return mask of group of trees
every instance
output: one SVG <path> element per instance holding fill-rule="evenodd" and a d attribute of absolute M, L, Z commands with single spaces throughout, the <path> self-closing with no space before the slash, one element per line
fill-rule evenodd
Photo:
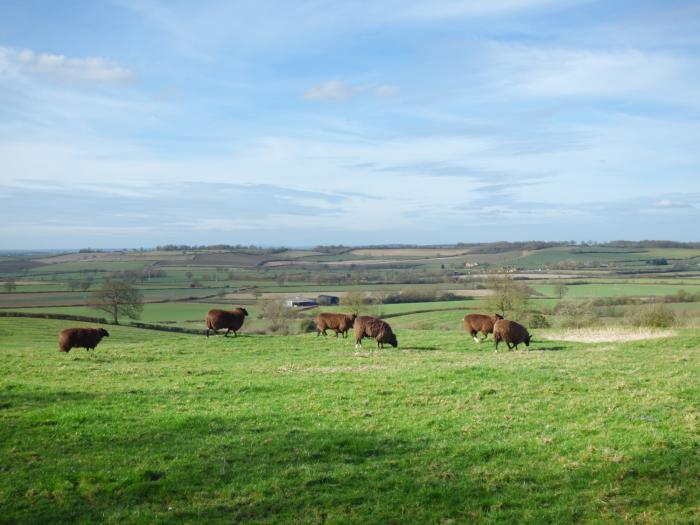
<path fill-rule="evenodd" d="M 71 291 L 76 291 L 80 290 L 85 292 L 93 285 L 94 281 L 94 277 L 88 277 L 82 280 L 78 279 L 73 279 L 68 281 L 68 286 Z"/>

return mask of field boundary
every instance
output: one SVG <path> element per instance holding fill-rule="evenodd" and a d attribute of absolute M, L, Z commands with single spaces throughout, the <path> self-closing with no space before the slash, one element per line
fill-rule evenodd
<path fill-rule="evenodd" d="M 172 326 L 166 326 L 154 324 L 137 322 L 130 322 L 127 324 L 118 324 L 111 322 L 104 318 L 64 314 L 39 313 L 31 312 L 12 312 L 0 311 L 0 317 L 11 317 L 61 320 L 69 320 L 102 324 L 106 325 L 127 327 L 151 330 L 169 332 L 182 333 L 196 335 L 206 335 L 205 330 Z"/>
<path fill-rule="evenodd" d="M 381 316 L 382 319 L 394 318 L 397 317 L 416 314 L 436 312 L 455 311 L 462 311 L 467 310 L 464 308 L 455 307 L 451 308 L 431 309 L 425 309 L 394 313 Z"/>

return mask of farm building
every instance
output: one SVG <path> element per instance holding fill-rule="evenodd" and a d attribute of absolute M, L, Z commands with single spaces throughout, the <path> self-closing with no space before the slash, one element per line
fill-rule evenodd
<path fill-rule="evenodd" d="M 335 296 L 327 295 L 319 295 L 316 302 L 320 305 L 338 305 L 340 302 L 339 297 Z"/>
<path fill-rule="evenodd" d="M 312 299 L 308 299 L 301 297 L 294 297 L 285 301 L 285 305 L 288 307 L 307 307 L 316 306 L 317 302 Z"/>

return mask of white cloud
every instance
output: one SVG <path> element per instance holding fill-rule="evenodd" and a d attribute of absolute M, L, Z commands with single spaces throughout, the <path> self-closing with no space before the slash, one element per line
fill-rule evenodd
<path fill-rule="evenodd" d="M 0 47 L 0 74 L 5 75 L 11 74 L 36 75 L 63 82 L 70 82 L 108 84 L 121 84 L 128 83 L 134 80 L 135 76 L 131 70 L 100 57 L 71 58 L 60 54 L 38 53 L 29 49 L 17 50 L 12 48 Z"/>
<path fill-rule="evenodd" d="M 310 88 L 304 93 L 304 98 L 308 100 L 334 100 L 339 101 L 351 99 L 356 91 L 340 80 L 331 80 Z"/>
<path fill-rule="evenodd" d="M 380 97 L 391 97 L 399 94 L 399 87 L 392 85 L 354 85 L 348 84 L 340 80 L 329 80 L 306 90 L 303 96 L 305 100 L 338 101 L 343 101 L 348 100 L 359 94 L 368 93 Z"/>

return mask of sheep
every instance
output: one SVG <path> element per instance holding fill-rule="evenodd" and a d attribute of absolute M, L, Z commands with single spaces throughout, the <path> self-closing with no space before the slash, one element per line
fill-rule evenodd
<path fill-rule="evenodd" d="M 368 337 L 375 338 L 377 343 L 377 348 L 383 348 L 383 343 L 388 343 L 394 348 L 398 346 L 398 341 L 389 324 L 379 319 L 368 316 L 360 316 L 355 319 L 354 328 L 356 342 L 355 349 L 361 348 L 361 342 L 364 337 Z"/>
<path fill-rule="evenodd" d="M 327 335 L 326 330 L 329 329 L 334 330 L 337 338 L 339 333 L 343 334 L 344 339 L 347 337 L 347 333 L 353 326 L 356 318 L 356 314 L 320 313 L 315 319 L 317 330 L 317 337 L 322 333 L 325 337 Z"/>
<path fill-rule="evenodd" d="M 504 341 L 507 345 L 510 352 L 514 346 L 517 350 L 519 344 L 524 343 L 529 348 L 531 337 L 527 329 L 523 326 L 513 321 L 505 320 L 498 320 L 494 326 L 494 337 L 496 352 L 498 352 L 498 345 L 500 341 Z"/>
<path fill-rule="evenodd" d="M 209 331 L 213 330 L 215 335 L 219 329 L 225 328 L 228 330 L 224 335 L 225 338 L 232 330 L 235 336 L 237 336 L 237 332 L 241 327 L 243 325 L 244 319 L 249 314 L 245 308 L 240 307 L 230 311 L 217 309 L 213 309 L 208 312 L 205 322 L 206 322 L 206 336 L 209 337 Z"/>
<path fill-rule="evenodd" d="M 475 342 L 479 343 L 487 338 L 489 333 L 493 333 L 495 323 L 499 320 L 505 319 L 501 314 L 495 314 L 491 316 L 479 314 L 469 314 L 464 317 L 463 321 L 465 330 L 467 330 L 471 335 Z M 483 339 L 480 341 L 477 337 L 479 330 L 484 335 Z"/>
<path fill-rule="evenodd" d="M 79 347 L 86 348 L 88 351 L 95 348 L 100 342 L 103 337 L 109 336 L 109 334 L 104 328 L 70 328 L 62 330 L 59 334 L 59 351 L 67 353 L 73 348 Z"/>

